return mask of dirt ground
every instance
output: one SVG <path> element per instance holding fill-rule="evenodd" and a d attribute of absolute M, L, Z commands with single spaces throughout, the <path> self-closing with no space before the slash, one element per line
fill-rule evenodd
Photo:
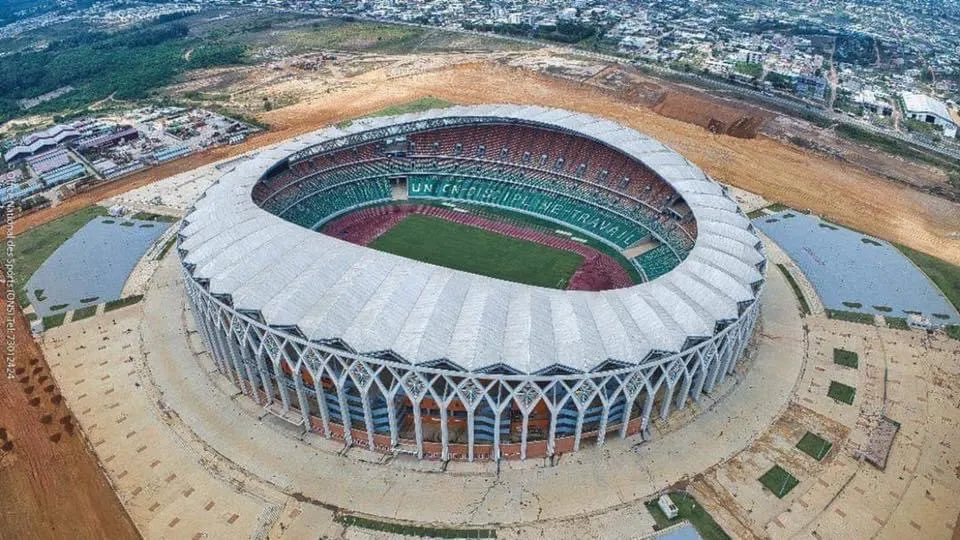
<path fill-rule="evenodd" d="M 376 110 L 388 105 L 429 95 L 464 104 L 507 102 L 562 107 L 603 116 L 637 129 L 671 146 L 718 180 L 800 209 L 810 210 L 845 225 L 931 254 L 960 265 L 960 205 L 914 190 L 905 185 L 872 175 L 860 168 L 802 150 L 765 137 L 747 139 L 712 134 L 699 126 L 662 116 L 642 105 L 626 103 L 594 87 L 516 69 L 483 63 L 471 63 L 389 80 L 378 72 L 365 73 L 354 87 L 263 114 L 262 118 L 277 129 L 271 136 L 290 137 L 345 118 Z"/>
<path fill-rule="evenodd" d="M 70 199 L 60 206 L 25 217 L 17 225 L 17 232 L 117 193 L 218 160 L 394 104 L 430 95 L 454 102 L 468 104 L 497 102 L 530 103 L 578 110 L 610 118 L 649 134 L 678 151 L 718 180 L 803 210 L 809 210 L 845 225 L 937 256 L 954 263 L 960 263 L 960 205 L 867 172 L 863 168 L 763 136 L 750 139 L 712 134 L 701 121 L 712 117 L 726 125 L 757 128 L 759 115 L 738 113 L 732 105 L 712 105 L 708 113 L 680 120 L 660 115 L 649 107 L 680 117 L 679 112 L 704 107 L 705 98 L 661 96 L 655 85 L 637 86 L 633 96 L 594 85 L 599 77 L 612 89 L 618 86 L 609 81 L 626 75 L 602 71 L 589 76 L 590 82 L 579 82 L 570 77 L 549 76 L 509 65 L 520 56 L 513 54 L 497 61 L 465 61 L 470 55 L 437 55 L 421 62 L 408 59 L 351 76 L 346 83 L 315 92 L 309 75 L 285 77 L 269 88 L 258 91 L 256 101 L 267 91 L 283 95 L 298 93 L 304 97 L 297 103 L 258 115 L 274 129 L 239 146 L 219 148 L 150 170 Z M 581 70 L 584 77 L 593 71 Z"/>
<path fill-rule="evenodd" d="M 140 537 L 98 464 L 96 457 L 88 447 L 64 400 L 39 347 L 30 335 L 29 326 L 20 309 L 16 307 L 15 320 L 16 341 L 14 375 L 0 380 L 0 505 L 0 537 L 22 539 L 103 538 L 120 539 Z"/>

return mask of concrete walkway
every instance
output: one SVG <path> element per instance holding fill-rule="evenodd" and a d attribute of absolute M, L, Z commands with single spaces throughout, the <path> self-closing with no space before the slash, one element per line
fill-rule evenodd
<path fill-rule="evenodd" d="M 191 433 L 186 435 L 221 462 L 207 465 L 236 469 L 248 477 L 252 486 L 263 486 L 300 499 L 382 517 L 428 523 L 518 525 L 544 520 L 563 520 L 590 515 L 596 531 L 617 529 L 617 510 L 636 505 L 655 492 L 725 461 L 750 444 L 783 412 L 803 369 L 803 330 L 792 291 L 779 271 L 769 272 L 756 358 L 739 387 L 694 421 L 652 442 L 637 446 L 637 439 L 611 440 L 606 446 L 564 456 L 556 466 L 548 467 L 540 462 L 505 462 L 499 475 L 493 464 L 451 464 L 446 473 L 437 473 L 437 463 L 394 460 L 356 450 L 339 455 L 343 447 L 309 434 L 303 437 L 277 422 L 226 382 L 206 355 L 194 356 L 203 347 L 192 329 L 192 316 L 185 312 L 185 299 L 176 258 L 167 257 L 149 285 L 143 307 L 141 349 L 164 410 L 170 411 Z"/>

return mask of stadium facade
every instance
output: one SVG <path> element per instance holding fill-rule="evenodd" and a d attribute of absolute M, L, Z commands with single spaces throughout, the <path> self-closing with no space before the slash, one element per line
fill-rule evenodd
<path fill-rule="evenodd" d="M 584 114 L 532 106 L 492 105 L 450 108 L 390 117 L 364 119 L 287 141 L 233 167 L 205 192 L 182 222 L 178 245 L 187 292 L 199 331 L 219 370 L 267 410 L 324 436 L 384 452 L 408 452 L 426 458 L 474 460 L 537 457 L 578 450 L 584 443 L 602 444 L 607 437 L 650 436 L 650 422 L 712 391 L 737 366 L 754 331 L 767 266 L 762 244 L 747 218 L 719 184 L 665 145 L 617 123 Z M 334 218 L 398 201 L 467 205 L 533 215 L 619 251 L 635 268 L 641 283 L 604 291 L 571 291 L 529 286 L 445 268 L 362 247 L 316 231 Z"/>

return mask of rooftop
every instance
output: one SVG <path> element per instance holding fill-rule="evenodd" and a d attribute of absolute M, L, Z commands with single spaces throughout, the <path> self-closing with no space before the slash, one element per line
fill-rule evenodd
<path fill-rule="evenodd" d="M 611 359 L 628 365 L 644 362 L 652 353 L 677 352 L 687 347 L 691 339 L 711 337 L 721 323 L 735 320 L 756 297 L 754 285 L 764 280 L 756 266 L 765 259 L 749 221 L 721 188 L 687 160 L 655 140 L 609 120 L 575 112 L 531 106 L 491 105 L 451 108 L 390 117 L 362 119 L 342 128 L 332 127 L 309 134 L 262 153 L 224 174 L 204 195 L 185 219 L 180 246 L 194 279 L 208 280 L 210 293 L 230 296 L 235 309 L 259 312 L 268 325 L 297 328 L 310 341 L 340 340 L 358 353 L 390 351 L 415 365 L 443 359 L 469 371 L 505 364 L 522 373 L 535 373 L 557 364 L 579 371 L 591 370 Z M 523 285 L 427 264 L 348 243 L 295 225 L 256 206 L 250 195 L 255 182 L 271 167 L 288 156 L 323 142 L 378 128 L 437 118 L 511 118 L 544 126 L 572 130 L 612 146 L 641 161 L 674 187 L 689 205 L 698 223 L 698 236 L 690 255 L 674 270 L 655 280 L 628 288 L 596 292 L 555 290 Z"/>

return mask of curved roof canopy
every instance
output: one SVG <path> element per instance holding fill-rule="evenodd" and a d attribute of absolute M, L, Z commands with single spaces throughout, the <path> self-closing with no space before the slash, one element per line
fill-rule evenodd
<path fill-rule="evenodd" d="M 588 372 L 610 360 L 636 365 L 656 353 L 680 352 L 694 340 L 711 337 L 720 325 L 735 320 L 756 297 L 765 255 L 750 223 L 721 187 L 681 156 L 655 140 L 616 123 L 585 114 L 532 106 L 491 105 L 450 108 L 390 117 L 362 119 L 344 128 L 329 127 L 264 151 L 225 174 L 201 198 L 183 222 L 180 247 L 185 266 L 215 294 L 229 296 L 235 309 L 259 313 L 266 325 L 297 328 L 307 339 L 325 342 L 337 340 L 358 353 L 390 352 L 415 365 L 443 359 L 470 372 L 505 365 L 521 373 L 536 373 L 557 365 Z M 572 130 L 614 147 L 647 165 L 684 197 L 698 223 L 698 234 L 692 251 L 674 270 L 652 281 L 625 288 L 596 292 L 555 290 L 514 283 L 428 264 L 353 244 L 303 228 L 259 208 L 250 197 L 253 186 L 266 171 L 293 154 L 308 155 L 311 149 L 350 135 L 417 121 L 446 118 L 513 119 L 549 128 Z"/>

